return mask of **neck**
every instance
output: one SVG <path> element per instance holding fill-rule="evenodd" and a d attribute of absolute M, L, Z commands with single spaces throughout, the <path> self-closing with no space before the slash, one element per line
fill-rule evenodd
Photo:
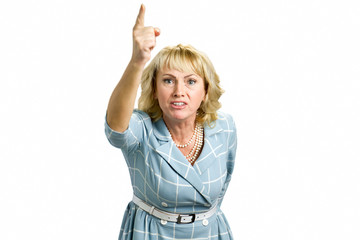
<path fill-rule="evenodd" d="M 192 136 L 194 132 L 195 126 L 195 118 L 190 119 L 181 121 L 174 121 L 167 119 L 164 115 L 163 119 L 166 125 L 172 136 L 173 140 L 177 143 L 184 143 L 188 141 Z"/>

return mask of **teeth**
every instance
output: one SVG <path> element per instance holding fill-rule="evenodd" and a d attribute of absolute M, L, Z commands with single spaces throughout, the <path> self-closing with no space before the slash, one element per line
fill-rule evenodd
<path fill-rule="evenodd" d="M 184 102 L 177 102 L 173 103 L 174 105 L 181 106 L 185 104 Z"/>

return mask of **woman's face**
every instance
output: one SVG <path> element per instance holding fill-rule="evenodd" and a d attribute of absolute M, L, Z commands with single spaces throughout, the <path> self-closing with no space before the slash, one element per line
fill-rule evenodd
<path fill-rule="evenodd" d="M 159 71 L 156 78 L 156 84 L 155 97 L 158 101 L 163 113 L 163 118 L 167 120 L 180 122 L 186 120 L 195 120 L 197 110 L 204 99 L 206 94 L 204 80 L 194 72 L 183 72 L 176 70 L 164 68 Z"/>

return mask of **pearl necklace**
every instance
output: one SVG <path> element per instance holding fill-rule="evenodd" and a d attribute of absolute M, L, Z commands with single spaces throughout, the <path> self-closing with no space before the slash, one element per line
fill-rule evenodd
<path fill-rule="evenodd" d="M 178 144 L 175 143 L 175 145 L 179 148 L 184 148 L 190 145 L 193 141 L 196 135 L 196 134 L 198 131 L 200 127 L 199 123 L 198 125 L 197 123 L 196 126 L 192 136 L 190 140 L 185 144 L 184 145 Z M 170 134 L 171 136 L 171 133 Z"/>
<path fill-rule="evenodd" d="M 193 134 L 191 138 L 187 143 L 182 145 L 180 144 L 174 144 L 179 148 L 184 148 L 190 145 L 193 141 L 195 138 L 195 143 L 193 147 L 189 153 L 185 157 L 192 165 L 198 157 L 200 153 L 200 151 L 203 145 L 203 141 L 204 135 L 203 136 L 204 130 L 201 124 L 196 124 L 196 126 Z M 169 131 L 171 138 L 172 138 L 171 132 Z"/>
<path fill-rule="evenodd" d="M 199 131 L 198 131 L 196 135 L 197 135 L 194 147 L 192 149 L 189 154 L 185 156 L 188 161 L 193 165 L 193 164 L 196 160 L 198 157 L 200 153 L 200 151 L 203 145 L 203 128 L 201 127 Z"/>

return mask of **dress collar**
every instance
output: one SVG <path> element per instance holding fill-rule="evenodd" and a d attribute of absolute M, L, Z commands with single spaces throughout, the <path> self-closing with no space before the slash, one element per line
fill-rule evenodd
<path fill-rule="evenodd" d="M 169 141 L 172 139 L 170 133 L 167 128 L 163 119 L 162 118 L 154 122 L 154 134 L 159 140 L 164 141 Z M 214 126 L 210 126 L 207 124 L 205 124 L 204 128 L 205 138 L 221 132 L 225 130 L 219 125 L 215 121 Z"/>

